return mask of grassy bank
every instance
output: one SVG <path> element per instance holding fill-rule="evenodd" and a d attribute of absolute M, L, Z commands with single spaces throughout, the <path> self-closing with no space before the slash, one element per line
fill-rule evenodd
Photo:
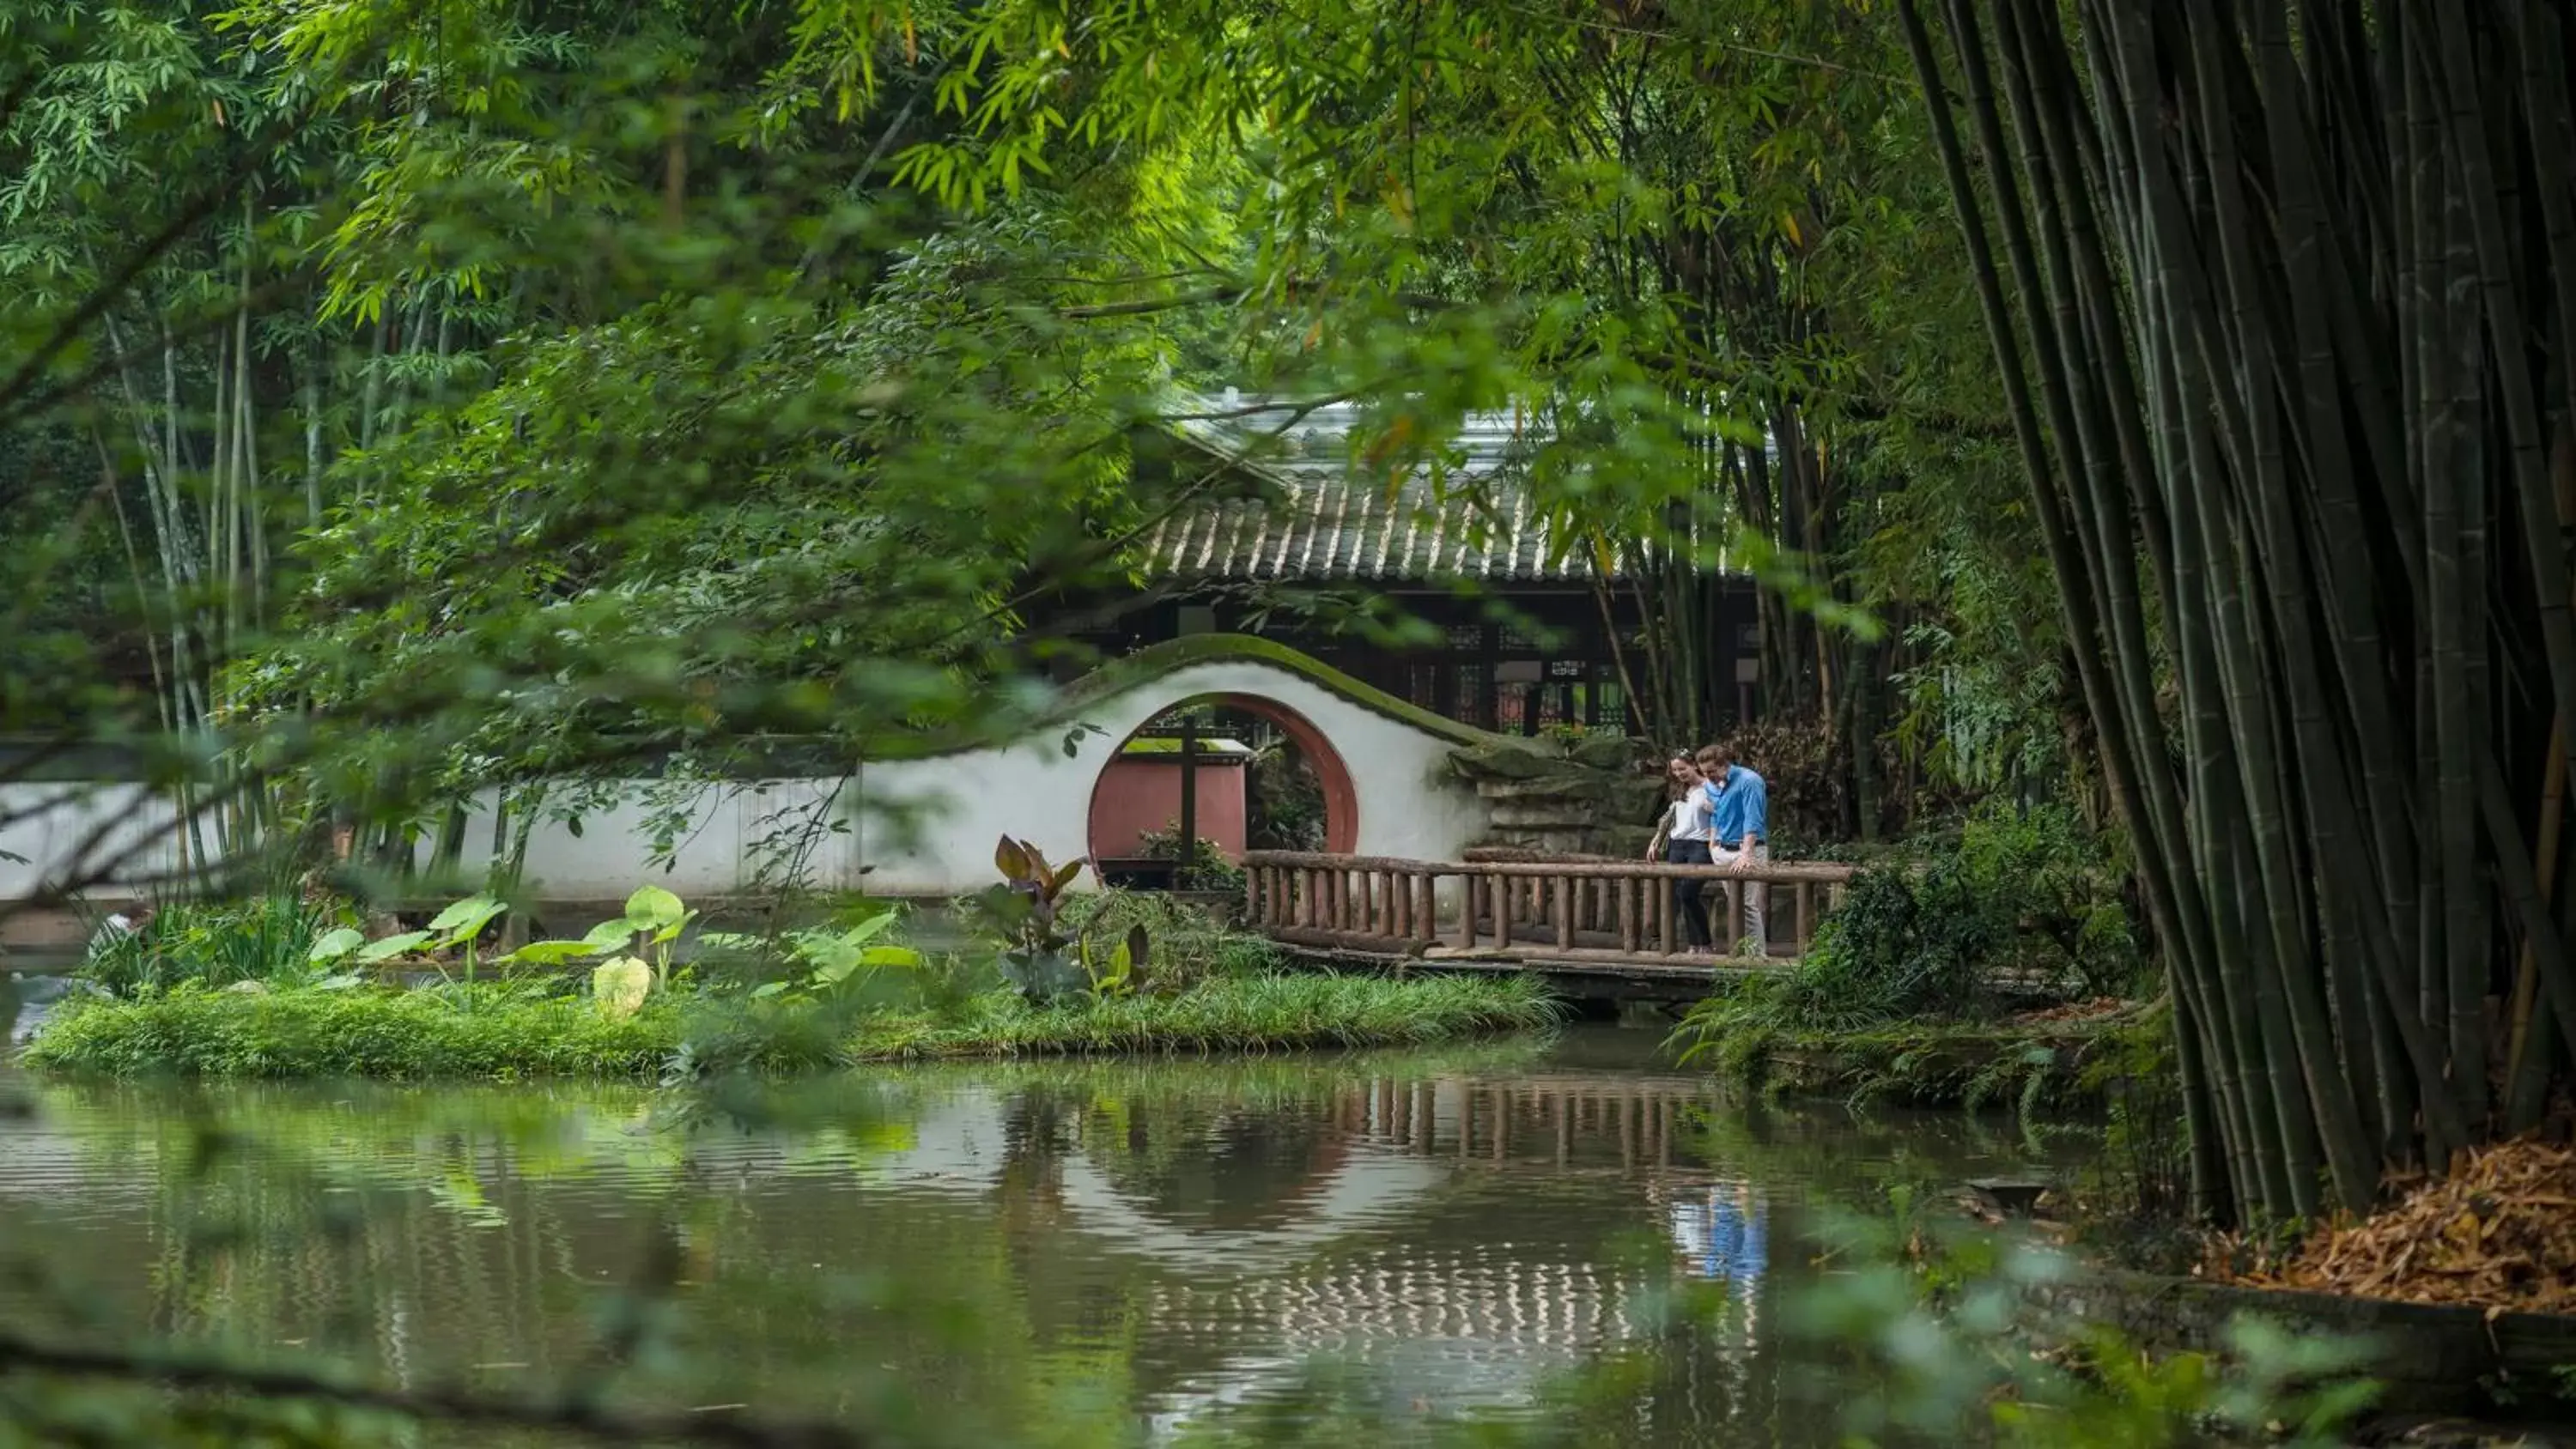
<path fill-rule="evenodd" d="M 1721 1075 L 1737 1083 L 1783 1097 L 1826 1097 L 1917 1106 L 2069 1106 L 2100 1101 L 2102 1084 L 2083 1069 L 2102 1035 L 2092 1029 L 2027 1027 L 2008 1023 L 1925 1023 L 1915 1021 L 1848 1031 L 1753 1030 L 1728 1039 L 1715 1057 Z"/>
<path fill-rule="evenodd" d="M 1261 975 L 1210 980 L 1171 995 L 1127 997 L 1035 1008 L 1004 992 L 978 995 L 946 1011 L 879 1010 L 833 1015 L 771 1003 L 656 999 L 630 1018 L 612 1021 L 591 999 L 498 988 L 413 990 L 290 988 L 255 994 L 184 988 L 134 999 L 69 1002 L 45 1025 L 22 1058 L 29 1067 L 129 1077 L 159 1075 L 256 1079 L 359 1077 L 391 1079 L 653 1078 L 674 1067 L 796 1071 L 859 1061 L 1078 1053 L 1219 1051 L 1429 1043 L 1549 1025 L 1556 1013 L 1540 988 L 1530 981 Z"/>
<path fill-rule="evenodd" d="M 945 1018 L 923 1013 L 883 1013 L 863 1020 L 846 1048 L 851 1059 L 861 1061 L 1061 1054 L 1188 1052 L 1427 1044 L 1489 1033 L 1541 1029 L 1556 1020 L 1556 1008 L 1533 978 L 1445 977 L 1400 981 L 1368 976 L 1274 975 L 1212 980 L 1177 996 L 1094 999 L 1043 1008 L 1000 994 L 979 997 L 965 1013 Z"/>
<path fill-rule="evenodd" d="M 2164 1045 L 2168 1028 L 2160 1016 L 2136 1004 L 2107 1000 L 1985 1020 L 1896 1020 L 1837 1027 L 1799 1026 L 1761 1003 L 1704 1002 L 1675 1037 L 1689 1061 L 1714 1067 L 1718 1075 L 1744 1087 L 1777 1096 L 1818 1097 L 1930 1107 L 2014 1106 L 2022 1110 L 2099 1106 L 2138 1077 L 2169 1074 Z"/>
<path fill-rule="evenodd" d="M 258 1079 L 330 1077 L 513 1079 L 535 1077 L 637 1078 L 657 1074 L 683 1039 L 682 1011 L 660 1001 L 624 1020 L 611 1020 L 586 998 L 508 997 L 499 992 L 294 988 L 255 995 L 187 989 L 129 1000 L 67 1001 L 40 1030 L 21 1058 L 29 1067 L 129 1077 L 162 1075 Z"/>

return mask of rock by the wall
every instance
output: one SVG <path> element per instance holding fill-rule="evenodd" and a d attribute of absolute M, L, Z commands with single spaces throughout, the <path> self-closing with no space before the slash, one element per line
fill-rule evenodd
<path fill-rule="evenodd" d="M 1455 750 L 1449 757 L 1454 772 L 1472 784 L 1491 812 L 1492 829 L 1477 847 L 1552 857 L 1589 856 L 1628 860 L 1641 856 L 1650 842 L 1663 791 L 1649 751 L 1639 742 L 1607 737 L 1588 737 L 1570 746 L 1553 739 L 1506 739 Z"/>

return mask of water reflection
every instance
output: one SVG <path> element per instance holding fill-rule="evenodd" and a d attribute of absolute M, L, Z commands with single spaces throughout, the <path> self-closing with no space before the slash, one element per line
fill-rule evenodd
<path fill-rule="evenodd" d="M 927 1069 L 812 1082 L 693 1105 L 628 1088 L 242 1088 L 199 1092 L 44 1085 L 36 1121 L 0 1123 L 0 1241 L 75 1279 L 120 1322 L 262 1348 L 329 1347 L 405 1383 L 461 1376 L 500 1387 L 555 1380 L 596 1361 L 599 1327 L 634 1281 L 669 1283 L 668 1356 L 638 1355 L 619 1388 L 659 1405 L 750 1403 L 831 1414 L 933 1406 L 914 1426 L 929 1443 L 1110 1442 L 1181 1427 L 1223 1405 L 1282 1394 L 1317 1356 L 1361 1364 L 1382 1407 L 1401 1416 L 1532 1405 L 1559 1371 L 1608 1354 L 1639 1358 L 1621 1442 L 1696 1443 L 1723 1424 L 1742 1442 L 1825 1442 L 1775 1412 L 1779 1349 L 1758 1330 L 1779 1287 L 1768 1249 L 1804 1202 L 1891 1174 L 1958 1173 L 2018 1157 L 1951 1120 L 1874 1125 L 1824 1116 L 1745 1116 L 1698 1077 L 1651 1070 L 1644 1034 L 1577 1035 L 1556 1048 L 1247 1062 Z M 1723 1289 L 1720 1310 L 1679 1340 L 1659 1331 L 1670 1290 L 1695 1278 Z M 36 1313 L 46 1295 L 0 1286 L 0 1311 Z"/>

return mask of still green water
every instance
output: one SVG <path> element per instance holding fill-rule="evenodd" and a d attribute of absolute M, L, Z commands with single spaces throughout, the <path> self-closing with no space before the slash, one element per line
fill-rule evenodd
<path fill-rule="evenodd" d="M 1830 1372 L 1778 1328 L 1783 1302 L 1813 1270 L 1787 1245 L 1820 1204 L 1874 1201 L 1890 1181 L 1942 1182 L 2029 1167 L 2033 1148 L 2006 1128 L 1961 1117 L 1753 1109 L 1658 1061 L 1656 1032 L 1590 1026 L 1548 1043 L 1353 1056 L 917 1068 L 692 1097 L 607 1085 L 125 1087 L 0 1077 L 0 1095 L 34 1107 L 0 1124 L 0 1317 L 86 1334 L 141 1330 L 266 1354 L 333 1354 L 396 1382 L 536 1389 L 594 1370 L 603 1333 L 640 1325 L 643 1343 L 616 1366 L 615 1393 L 657 1407 L 891 1421 L 918 1443 L 1133 1444 L 1252 1406 L 1303 1405 L 1317 1365 L 1338 1365 L 1335 1393 L 1400 1422 L 1466 1412 L 1582 1420 L 1629 1444 L 1830 1444 Z M 1719 1300 L 1688 1332 L 1657 1332 L 1676 1290 Z M 1569 1370 L 1616 1363 L 1567 1404 Z M 636 1325 L 634 1284 L 670 1285 Z M 66 1300 L 99 1315 L 86 1328 L 63 1317 Z"/>

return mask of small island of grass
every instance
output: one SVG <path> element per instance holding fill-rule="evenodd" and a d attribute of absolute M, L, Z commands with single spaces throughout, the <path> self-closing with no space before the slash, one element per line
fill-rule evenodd
<path fill-rule="evenodd" d="M 886 1004 L 850 1010 L 729 1001 L 722 994 L 653 1003 L 624 1018 L 610 1018 L 592 999 L 551 983 L 331 989 L 310 985 L 253 993 L 186 987 L 133 999 L 93 998 L 65 1004 L 30 1044 L 22 1060 L 32 1068 L 131 1077 L 158 1075 L 256 1079 L 368 1077 L 394 1080 L 576 1078 L 638 1079 L 723 1068 L 787 1073 L 890 1060 L 1118 1053 L 1189 1053 L 1425 1044 L 1549 1026 L 1556 1011 L 1540 986 L 1519 978 L 1390 979 L 1370 976 L 1265 973 L 1209 980 L 1172 993 L 1036 1005 L 997 989 L 939 1009 Z"/>
<path fill-rule="evenodd" d="M 30 1068 L 122 1077 L 465 1079 L 676 1079 L 734 1070 L 783 1073 L 901 1060 L 1124 1053 L 1148 1054 L 1416 1045 L 1549 1027 L 1558 1008 L 1533 978 L 1405 978 L 1294 972 L 1265 941 L 1228 932 L 1188 904 L 1113 890 L 1066 901 L 1052 955 L 979 947 L 935 956 L 897 943 L 901 914 L 875 902 L 846 906 L 839 919 L 770 937 L 699 934 L 689 961 L 671 955 L 690 916 L 674 897 L 647 891 L 583 942 L 543 942 L 476 961 L 473 937 L 494 918 L 479 907 L 441 915 L 464 923 L 349 945 L 354 929 L 334 925 L 330 907 L 263 902 L 166 910 L 143 932 L 96 955 L 84 970 L 87 989 L 58 1006 L 21 1057 Z M 259 952 L 208 949 L 253 934 L 270 946 Z"/>

